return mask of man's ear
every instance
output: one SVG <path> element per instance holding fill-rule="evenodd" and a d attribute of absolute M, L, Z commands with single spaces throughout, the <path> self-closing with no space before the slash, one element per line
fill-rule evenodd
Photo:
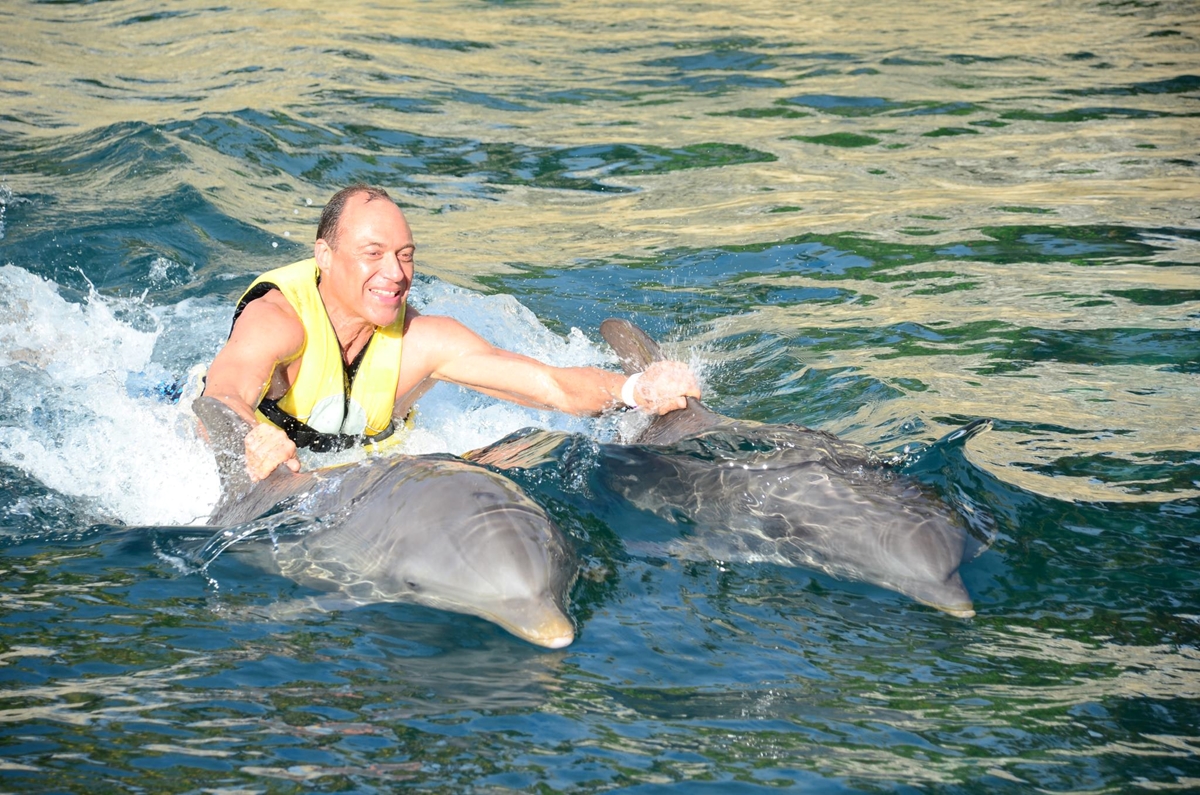
<path fill-rule="evenodd" d="M 314 249 L 314 257 L 322 274 L 327 276 L 331 265 L 332 249 L 322 237 L 315 242 Z"/>

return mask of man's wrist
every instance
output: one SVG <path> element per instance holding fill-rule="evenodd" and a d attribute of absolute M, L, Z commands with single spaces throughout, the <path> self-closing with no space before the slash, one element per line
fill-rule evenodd
<path fill-rule="evenodd" d="M 621 391 L 621 400 L 628 408 L 635 409 L 640 408 L 635 398 L 635 386 L 643 373 L 639 372 L 628 377 L 623 384 Z"/>

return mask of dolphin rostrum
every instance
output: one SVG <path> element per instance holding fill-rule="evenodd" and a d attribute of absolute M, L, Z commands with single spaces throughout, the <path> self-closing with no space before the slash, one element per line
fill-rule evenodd
<path fill-rule="evenodd" d="M 602 484 L 635 506 L 681 527 L 684 532 L 667 549 L 681 556 L 808 567 L 889 588 L 958 617 L 973 617 L 974 607 L 957 569 L 968 550 L 978 551 L 978 543 L 966 530 L 967 520 L 921 482 L 897 471 L 869 448 L 823 432 L 793 425 L 762 424 L 725 418 L 690 397 L 687 408 L 656 417 L 627 444 L 599 443 L 590 459 Z M 526 430 L 464 457 L 500 469 L 528 469 L 560 455 L 568 443 L 564 434 Z M 610 319 L 601 324 L 601 333 L 617 353 L 627 374 L 639 372 L 661 356 L 657 343 L 628 321 Z M 955 431 L 934 447 L 958 444 L 989 425 L 980 421 Z M 977 510 L 969 519 L 985 533 L 992 518 Z"/>
<path fill-rule="evenodd" d="M 532 643 L 551 648 L 565 647 L 574 640 L 574 627 L 564 606 L 579 567 L 564 536 L 543 510 L 507 477 L 452 456 L 378 456 L 361 462 L 295 474 L 282 465 L 260 483 L 252 483 L 246 473 L 243 440 L 251 426 L 220 401 L 202 396 L 192 404 L 215 453 L 222 483 L 222 496 L 208 522 L 223 527 L 244 525 L 266 515 L 289 511 L 315 525 L 297 537 L 278 537 L 274 557 L 281 573 L 306 587 L 339 592 L 342 604 L 354 606 L 379 602 L 406 601 L 483 618 Z M 207 543 L 206 549 L 223 549 L 239 536 L 226 529 Z"/>

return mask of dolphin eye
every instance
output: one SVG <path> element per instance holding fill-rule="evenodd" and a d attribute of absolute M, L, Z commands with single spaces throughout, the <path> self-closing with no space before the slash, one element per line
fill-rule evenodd
<path fill-rule="evenodd" d="M 405 583 L 408 588 L 413 591 L 417 591 L 421 589 L 418 583 L 412 580 L 406 580 Z"/>

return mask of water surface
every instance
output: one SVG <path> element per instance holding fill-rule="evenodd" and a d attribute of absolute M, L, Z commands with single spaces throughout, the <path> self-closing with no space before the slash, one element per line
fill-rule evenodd
<path fill-rule="evenodd" d="M 1196 118 L 1200 111 L 1199 15 L 1193 2 L 684 3 L 430 2 L 403 5 L 17 1 L 0 10 L 0 771 L 8 791 L 169 792 L 515 792 L 1180 791 L 1200 786 L 1200 423 L 1200 202 Z M 257 272 L 306 256 L 324 199 L 355 179 L 385 185 L 405 208 L 418 240 L 418 306 L 455 316 L 495 342 L 558 364 L 617 366 L 597 331 L 605 316 L 631 317 L 703 373 L 708 404 L 735 417 L 823 428 L 888 453 L 917 448 L 978 417 L 995 426 L 968 443 L 969 462 L 926 477 L 987 506 L 999 525 L 994 546 L 962 570 L 979 616 L 954 620 L 880 588 L 768 564 L 674 558 L 635 543 L 672 531 L 559 465 L 518 476 L 573 540 L 587 564 L 571 605 L 580 639 L 559 653 L 532 648 L 479 620 L 399 604 L 273 621 L 256 609 L 311 593 L 261 571 L 235 550 L 198 572 L 174 560 L 217 500 L 217 475 L 185 409 L 160 399 L 156 387 L 211 359 L 227 332 L 233 302 Z M 463 452 L 530 425 L 612 440 L 622 425 L 529 411 L 440 387 L 425 398 L 407 452 Z"/>

